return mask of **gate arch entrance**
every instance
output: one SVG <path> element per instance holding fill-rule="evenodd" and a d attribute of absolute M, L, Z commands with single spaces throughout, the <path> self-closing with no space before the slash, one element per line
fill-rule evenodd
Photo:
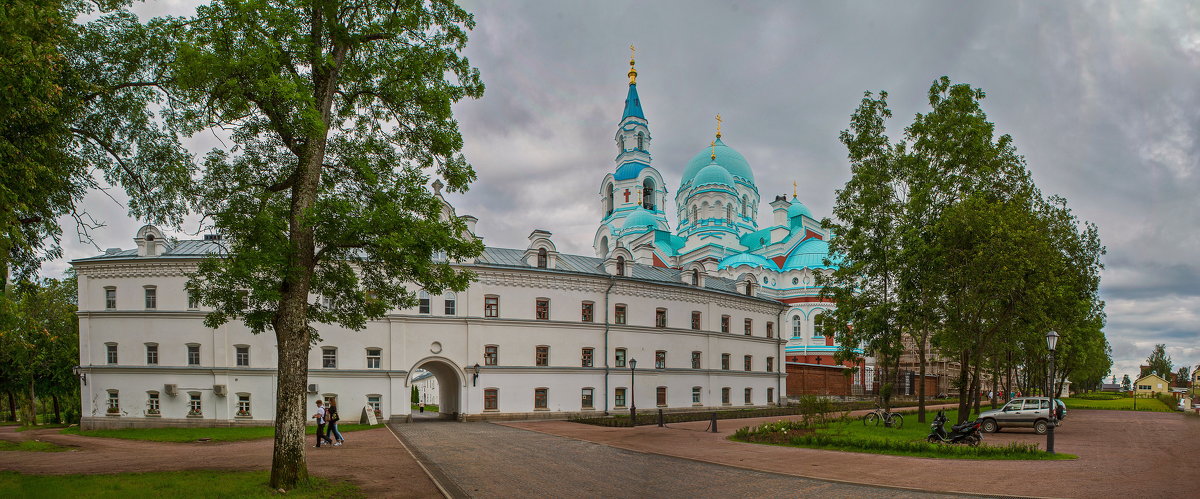
<path fill-rule="evenodd" d="M 412 418 L 414 422 L 424 419 L 458 419 L 463 407 L 462 399 L 466 382 L 466 378 L 461 368 L 451 360 L 441 356 L 431 356 L 418 361 L 409 371 L 405 383 L 411 393 L 416 370 L 421 369 L 431 373 L 437 381 L 438 387 L 438 415 L 434 417 L 421 418 L 416 410 L 412 410 Z"/>

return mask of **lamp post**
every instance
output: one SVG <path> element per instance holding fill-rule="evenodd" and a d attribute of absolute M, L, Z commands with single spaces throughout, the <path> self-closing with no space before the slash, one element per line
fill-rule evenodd
<path fill-rule="evenodd" d="M 1047 436 L 1047 452 L 1054 454 L 1054 431 L 1056 424 L 1056 405 L 1054 395 L 1054 365 L 1057 341 L 1060 336 L 1054 331 L 1049 331 L 1046 335 L 1047 346 L 1050 353 L 1050 362 L 1048 372 L 1048 379 L 1047 394 L 1049 398 L 1049 406 Z"/>
<path fill-rule="evenodd" d="M 634 380 L 637 361 L 634 359 L 630 359 L 629 364 L 631 372 L 630 395 L 630 402 L 631 424 L 632 427 L 636 427 L 636 409 L 635 386 Z"/>
<path fill-rule="evenodd" d="M 477 386 L 477 382 L 480 372 L 480 366 L 477 362 L 472 368 L 473 373 L 472 386 Z"/>

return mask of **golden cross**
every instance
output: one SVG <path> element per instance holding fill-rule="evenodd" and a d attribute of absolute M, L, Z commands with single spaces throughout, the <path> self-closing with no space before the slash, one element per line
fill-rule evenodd
<path fill-rule="evenodd" d="M 716 157 L 715 152 L 715 141 L 711 141 L 713 142 L 710 142 L 710 147 L 712 148 L 711 159 L 715 160 Z"/>
<path fill-rule="evenodd" d="M 716 115 L 717 127 L 716 137 L 719 138 L 721 137 L 721 124 L 723 120 L 722 119 L 719 113 Z"/>
<path fill-rule="evenodd" d="M 797 182 L 795 181 L 793 181 L 793 189 L 794 187 L 793 195 L 793 199 L 795 199 L 798 197 L 797 190 Z"/>
<path fill-rule="evenodd" d="M 632 43 L 629 47 L 631 51 L 631 61 L 634 59 L 635 53 L 636 50 L 634 45 Z"/>

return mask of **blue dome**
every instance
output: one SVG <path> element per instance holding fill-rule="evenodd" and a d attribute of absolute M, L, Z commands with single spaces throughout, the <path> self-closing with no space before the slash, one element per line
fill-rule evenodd
<path fill-rule="evenodd" d="M 698 186 L 712 184 L 722 184 L 734 188 L 734 180 L 727 170 L 719 165 L 711 162 L 698 172 L 693 179 L 693 185 Z"/>
<path fill-rule="evenodd" d="M 810 210 L 802 203 L 797 200 L 794 200 L 788 210 L 788 218 L 791 219 L 802 215 L 810 218 L 814 218 Z"/>
<path fill-rule="evenodd" d="M 718 264 L 718 269 L 734 268 L 740 266 L 747 265 L 752 267 L 765 268 L 773 270 L 777 269 L 773 262 L 763 256 L 751 253 L 741 253 L 724 258 Z"/>
<path fill-rule="evenodd" d="M 652 230 L 657 228 L 657 221 L 653 215 L 645 209 L 638 207 L 625 217 L 624 224 L 621 226 L 623 231 L 638 229 L 649 226 Z"/>
<path fill-rule="evenodd" d="M 807 268 L 832 268 L 836 266 L 837 261 L 831 261 L 832 265 L 825 265 L 823 260 L 829 257 L 829 245 L 826 241 L 815 238 L 810 238 L 801 243 L 792 253 L 785 262 L 783 266 L 783 270 L 795 270 Z"/>
<path fill-rule="evenodd" d="M 754 180 L 752 171 L 744 156 L 726 145 L 718 138 L 715 142 L 715 146 L 705 148 L 690 160 L 681 177 L 681 185 L 686 185 L 703 169 L 707 167 L 712 161 L 711 156 L 715 150 L 717 164 L 725 168 L 730 175 L 743 178 L 753 186 Z"/>

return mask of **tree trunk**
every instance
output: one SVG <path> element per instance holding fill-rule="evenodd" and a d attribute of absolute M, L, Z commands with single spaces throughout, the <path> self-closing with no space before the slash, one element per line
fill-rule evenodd
<path fill-rule="evenodd" d="M 9 414 L 9 421 L 17 421 L 16 405 L 15 396 L 14 392 L 10 390 L 11 391 L 7 391 L 8 404 Z"/>
<path fill-rule="evenodd" d="M 959 388 L 959 398 L 957 423 L 961 423 L 965 421 L 965 417 L 969 410 L 969 393 L 970 389 L 969 376 L 969 354 L 968 350 L 964 349 L 960 357 Z"/>
<path fill-rule="evenodd" d="M 30 413 L 30 418 L 29 425 L 37 425 L 37 409 L 36 404 L 37 402 L 34 385 L 34 381 L 31 376 L 29 387 Z"/>
<path fill-rule="evenodd" d="M 927 361 L 925 347 L 927 340 L 923 340 L 918 343 L 919 363 L 918 412 L 918 422 L 926 423 L 926 386 L 925 379 L 927 367 Z M 924 338 L 927 333 L 923 331 L 919 333 Z"/>
<path fill-rule="evenodd" d="M 55 422 L 61 424 L 62 422 L 60 406 L 59 402 L 59 398 L 57 394 L 52 395 L 53 408 L 54 412 L 54 418 Z"/>
<path fill-rule="evenodd" d="M 270 483 L 272 488 L 289 490 L 309 476 L 305 456 L 305 444 L 307 364 L 309 346 L 307 330 L 302 326 L 299 331 L 277 329 L 278 351 L 277 401 L 276 408 L 274 446 Z"/>
<path fill-rule="evenodd" d="M 972 409 L 971 413 L 974 414 L 979 413 L 980 403 L 981 380 L 980 375 L 980 362 L 977 361 L 973 367 L 972 382 L 972 396 L 971 403 Z"/>

